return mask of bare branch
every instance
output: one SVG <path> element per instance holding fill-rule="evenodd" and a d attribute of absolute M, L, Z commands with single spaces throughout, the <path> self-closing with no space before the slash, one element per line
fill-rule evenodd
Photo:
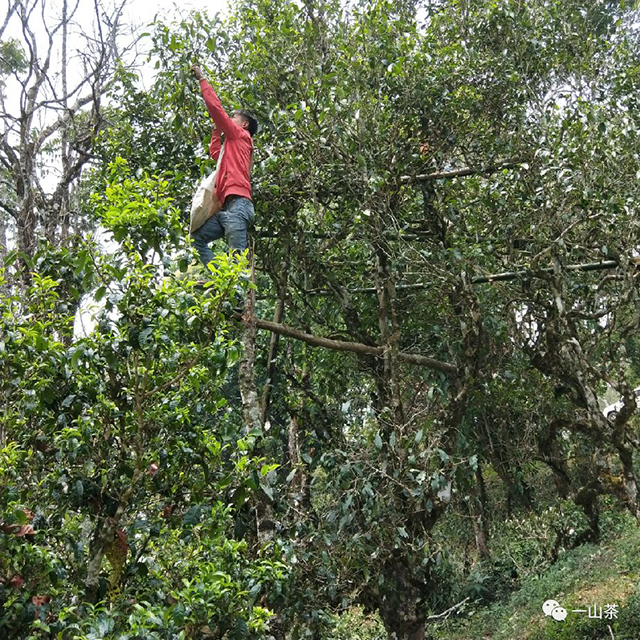
<path fill-rule="evenodd" d="M 380 346 L 373 346 L 352 342 L 331 339 L 312 335 L 285 325 L 265 320 L 254 318 L 256 327 L 262 329 L 301 341 L 307 344 L 332 350 L 354 353 L 359 355 L 380 357 L 384 355 L 385 348 Z M 454 365 L 418 354 L 399 352 L 397 356 L 398 360 L 453 375 L 458 374 L 458 368 Z M 234 313 L 234 319 L 245 322 L 241 314 Z"/>
<path fill-rule="evenodd" d="M 427 621 L 430 622 L 438 620 L 445 620 L 453 613 L 457 611 L 465 605 L 470 599 L 470 597 L 463 598 L 463 600 L 444 611 L 438 614 L 434 614 L 427 617 Z"/>
<path fill-rule="evenodd" d="M 50 125 L 42 130 L 34 142 L 34 149 L 39 150 L 47 138 L 66 125 L 72 120 L 75 113 L 81 109 L 85 105 L 90 103 L 94 98 L 94 94 L 89 94 L 80 99 L 71 107 L 67 108 L 66 113 Z"/>
<path fill-rule="evenodd" d="M 471 279 L 472 284 L 488 283 L 513 280 L 523 277 L 533 277 L 539 274 L 544 274 L 553 273 L 554 269 L 551 267 L 534 270 L 526 270 L 511 272 L 507 272 L 485 276 L 478 276 Z M 568 265 L 563 269 L 570 271 L 591 271 L 611 269 L 619 267 L 619 263 L 613 260 L 599 262 Z"/>
<path fill-rule="evenodd" d="M 0 208 L 1 208 L 7 212 L 12 218 L 16 219 L 18 215 L 17 211 L 15 209 L 4 202 L 0 200 Z"/>
<path fill-rule="evenodd" d="M 2 140 L 3 149 L 8 159 L 8 163 L 3 160 L 3 164 L 4 164 L 9 168 L 13 170 L 17 170 L 19 166 L 19 159 L 17 155 L 9 143 L 5 134 Z"/>
<path fill-rule="evenodd" d="M 491 165 L 477 168 L 467 167 L 446 171 L 435 172 L 427 174 L 420 174 L 413 176 L 401 176 L 400 182 L 406 184 L 410 183 L 423 182 L 464 177 L 472 175 L 489 175 L 503 170 L 503 169 L 516 167 L 522 165 L 524 161 L 517 159 L 499 161 Z"/>
<path fill-rule="evenodd" d="M 0 154 L 0 162 L 6 169 L 11 170 L 12 166 L 8 160 L 4 155 Z"/>
<path fill-rule="evenodd" d="M 21 96 L 21 110 L 23 113 L 25 109 L 26 87 L 32 76 L 37 65 L 37 44 L 34 36 L 28 26 L 28 23 L 31 13 L 35 7 L 35 3 L 28 12 L 23 4 L 19 5 L 22 10 L 19 14 L 24 40 L 29 51 L 29 60 L 27 77 L 21 83 L 23 88 L 23 92 Z"/>
<path fill-rule="evenodd" d="M 10 20 L 18 5 L 10 0 L 8 0 L 8 7 L 5 19 L 0 29 L 0 40 L 3 34 L 7 27 Z"/>
<path fill-rule="evenodd" d="M 517 271 L 505 272 L 483 276 L 476 276 L 471 279 L 471 284 L 491 283 L 505 281 L 512 281 L 520 278 L 535 277 L 545 274 L 553 273 L 552 267 L 537 269 L 525 269 Z M 594 271 L 614 269 L 619 267 L 620 263 L 615 260 L 610 260 L 590 263 L 584 263 L 567 265 L 563 268 L 567 271 Z M 433 284 L 429 282 L 420 282 L 409 284 L 398 284 L 395 288 L 399 291 L 417 291 L 429 289 Z M 328 289 L 310 289 L 302 292 L 304 295 L 317 296 L 325 296 L 332 295 L 334 292 Z M 347 293 L 361 293 L 373 294 L 377 293 L 376 287 L 359 287 L 357 288 L 349 289 Z M 636 260 L 630 259 L 629 263 L 638 264 Z"/>

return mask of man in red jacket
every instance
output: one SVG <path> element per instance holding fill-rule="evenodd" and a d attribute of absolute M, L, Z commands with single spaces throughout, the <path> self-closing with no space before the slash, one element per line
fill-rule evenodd
<path fill-rule="evenodd" d="M 215 123 L 209 151 L 212 158 L 217 161 L 221 152 L 221 134 L 224 134 L 224 146 L 217 173 L 216 192 L 222 204 L 221 211 L 207 220 L 203 225 L 191 235 L 201 260 L 205 266 L 214 258 L 209 243 L 226 236 L 229 246 L 233 250 L 244 251 L 247 247 L 247 231 L 254 218 L 250 177 L 253 149 L 253 136 L 259 127 L 256 118 L 245 110 L 235 111 L 230 118 L 223 108 L 218 97 L 204 76 L 200 68 L 194 64 L 190 71 L 199 82 L 201 91 L 209 113 Z"/>

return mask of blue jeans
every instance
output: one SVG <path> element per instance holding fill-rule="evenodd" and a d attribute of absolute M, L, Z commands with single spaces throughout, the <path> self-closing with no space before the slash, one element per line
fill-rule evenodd
<path fill-rule="evenodd" d="M 247 231 L 254 219 L 254 209 L 252 201 L 244 197 L 229 195 L 225 200 L 223 207 L 219 213 L 211 217 L 198 229 L 192 235 L 193 241 L 202 263 L 206 266 L 213 258 L 213 253 L 208 244 L 225 236 L 231 250 L 244 251 L 247 247 L 248 240 Z"/>

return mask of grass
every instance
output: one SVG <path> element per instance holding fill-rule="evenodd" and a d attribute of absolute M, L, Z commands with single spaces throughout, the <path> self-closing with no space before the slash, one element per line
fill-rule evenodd
<path fill-rule="evenodd" d="M 587 544 L 562 554 L 557 562 L 541 575 L 530 576 L 518 590 L 488 607 L 468 611 L 466 620 L 450 620 L 431 631 L 438 640 L 613 640 L 640 640 L 640 531 L 636 523 L 629 522 L 622 532 L 599 545 Z M 588 613 L 573 613 L 571 609 L 586 609 L 597 604 L 604 610 L 607 604 L 618 605 L 618 619 L 590 619 Z M 547 599 L 554 599 L 567 609 L 567 619 L 561 623 L 543 614 L 542 605 Z"/>

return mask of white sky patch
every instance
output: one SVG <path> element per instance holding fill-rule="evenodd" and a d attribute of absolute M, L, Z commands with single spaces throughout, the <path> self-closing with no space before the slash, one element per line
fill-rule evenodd
<path fill-rule="evenodd" d="M 95 56 L 99 34 L 106 36 L 120 0 L 96 0 L 101 21 L 98 25 L 94 0 L 67 0 L 68 36 L 66 60 L 62 59 L 62 30 L 58 29 L 63 11 L 63 0 L 27 0 L 27 8 L 35 7 L 29 16 L 28 29 L 33 33 L 37 47 L 37 57 L 41 66 L 49 54 L 51 60 L 45 84 L 41 87 L 33 124 L 35 130 L 43 130 L 59 117 L 61 109 L 62 83 L 63 72 L 66 72 L 70 107 L 79 98 L 89 92 L 87 64 L 88 57 Z M 169 23 L 187 16 L 191 11 L 201 11 L 211 15 L 228 13 L 228 0 L 189 0 L 179 3 L 174 0 L 129 0 L 124 7 L 120 21 L 121 27 L 118 49 L 125 67 L 137 71 L 142 86 L 148 89 L 155 79 L 154 63 L 147 60 L 151 42 L 149 38 L 142 38 L 133 46 L 140 34 L 152 31 L 150 26 L 156 19 Z M 31 88 L 34 77 L 23 72 L 5 77 L 1 97 L 3 113 L 3 132 L 10 144 L 17 140 L 21 113 L 21 100 L 25 100 L 25 90 L 20 84 L 27 80 L 26 90 Z M 59 153 L 53 148 L 48 155 L 40 155 L 39 178 L 46 194 L 55 190 L 61 170 Z M 2 40 L 16 40 L 28 60 L 29 52 L 18 15 L 13 13 Z M 54 32 L 51 52 L 48 48 L 48 32 Z M 108 97 L 104 96 L 103 103 L 108 103 Z"/>
<path fill-rule="evenodd" d="M 220 12 L 225 13 L 228 8 L 228 4 L 227 0 L 187 0 L 178 3 L 174 0 L 154 0 L 152 3 L 147 0 L 130 0 L 125 11 L 125 15 L 129 16 L 132 22 L 136 21 L 142 26 L 151 23 L 157 17 L 161 19 L 169 19 L 178 15 L 187 13 L 193 10 L 198 11 L 206 12 L 210 15 Z"/>
<path fill-rule="evenodd" d="M 189 0 L 179 3 L 174 0 L 156 0 L 152 2 L 145 0 L 130 0 L 124 13 L 126 17 L 125 22 L 137 27 L 138 32 L 141 33 L 149 31 L 148 27 L 156 20 L 167 23 L 171 22 L 196 11 L 204 13 L 212 17 L 217 13 L 226 14 L 229 8 L 228 0 Z M 153 81 L 155 71 L 152 64 L 140 67 L 140 77 L 144 86 L 148 88 Z"/>
<path fill-rule="evenodd" d="M 150 27 L 156 20 L 169 23 L 195 11 L 206 13 L 210 16 L 220 13 L 224 15 L 228 12 L 229 6 L 228 0 L 185 0 L 181 3 L 174 0 L 129 0 L 123 10 L 123 24 L 136 33 L 148 32 Z M 95 12 L 93 0 L 80 0 L 74 21 L 83 33 L 88 26 L 95 24 Z M 143 50 L 138 49 L 137 53 L 144 53 L 141 57 L 145 62 L 138 68 L 142 82 L 147 88 L 153 82 L 154 74 L 153 64 L 147 64 L 143 40 L 141 44 Z M 50 4 L 52 15 L 60 15 L 62 4 L 61 0 L 57 0 Z M 110 4 L 115 0 L 98 0 L 99 4 L 106 1 Z M 73 0 L 68 1 L 73 5 Z"/>

